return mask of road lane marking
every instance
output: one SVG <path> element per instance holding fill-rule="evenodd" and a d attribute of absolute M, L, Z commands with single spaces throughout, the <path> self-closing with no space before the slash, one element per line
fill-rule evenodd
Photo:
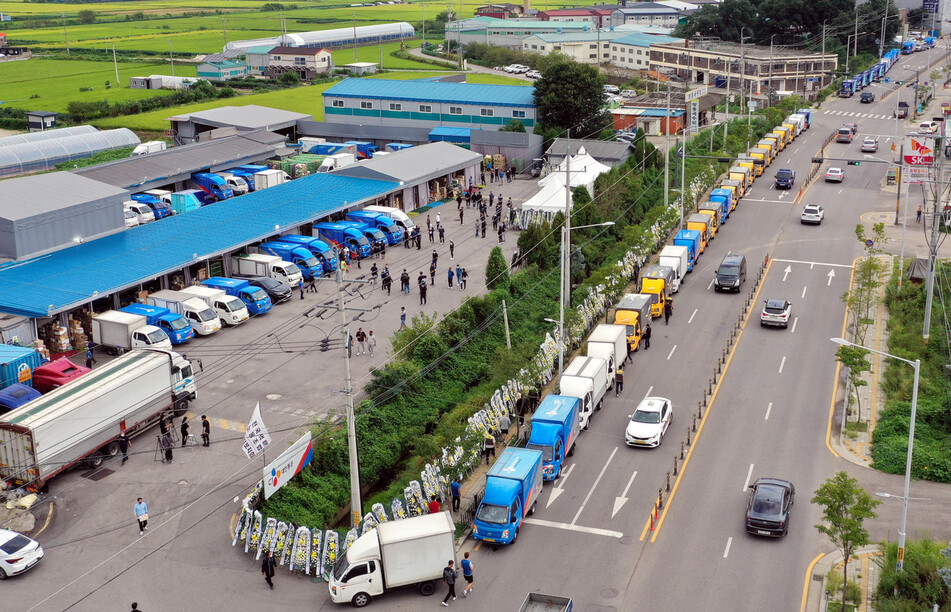
<path fill-rule="evenodd" d="M 687 471 L 687 467 L 694 452 L 698 446 L 701 434 L 717 397 L 722 383 L 729 369 L 740 341 L 752 314 L 752 310 L 750 310 L 737 336 L 736 340 L 724 366 L 723 371 L 713 390 L 707 405 L 707 409 L 700 420 L 694 439 L 682 463 L 681 469 L 674 482 L 666 503 L 657 521 L 653 526 L 653 531 L 649 542 L 654 543 L 659 535 L 667 514 L 672 506 L 680 484 Z M 650 517 L 646 520 L 639 540 L 644 541 L 654 520 Z M 774 261 L 771 259 L 767 264 L 763 275 L 764 279 L 768 274 Z M 754 293 L 753 302 L 757 301 L 763 285 L 762 282 Z"/>
<path fill-rule="evenodd" d="M 813 262 L 800 260 L 778 259 L 774 259 L 770 261 L 777 262 L 789 263 L 810 264 L 828 266 L 835 267 L 850 268 L 854 268 L 854 263 L 850 265 L 843 264 L 839 264 L 823 262 Z"/>
<path fill-rule="evenodd" d="M 573 463 L 568 466 L 563 475 L 558 480 L 557 484 L 553 486 L 549 499 L 546 503 L 546 508 L 550 506 L 564 491 L 564 486 L 568 478 L 572 472 L 575 465 L 575 463 Z"/>
<path fill-rule="evenodd" d="M 787 266 L 784 270 L 783 282 L 785 282 L 788 276 L 791 272 L 792 271 L 791 266 Z"/>
<path fill-rule="evenodd" d="M 774 403 L 770 402 L 767 407 L 767 409 L 764 420 L 768 420 L 773 404 Z"/>
<path fill-rule="evenodd" d="M 786 356 L 783 356 L 779 367 L 778 373 L 782 374 L 784 367 L 784 365 L 786 361 Z"/>
<path fill-rule="evenodd" d="M 808 593 L 810 585 L 813 579 L 812 573 L 818 561 L 823 558 L 826 554 L 820 554 L 814 558 L 807 568 L 805 573 L 805 577 L 802 595 L 800 612 L 805 612 L 808 601 Z"/>
<path fill-rule="evenodd" d="M 694 310 L 692 314 L 688 320 L 688 324 L 692 323 L 693 320 L 699 309 L 698 308 Z"/>
<path fill-rule="evenodd" d="M 623 491 L 621 496 L 615 498 L 612 514 L 612 520 L 618 512 L 628 500 L 627 496 L 637 474 L 637 471 L 634 471 L 631 476 L 626 486 Z"/>
<path fill-rule="evenodd" d="M 804 298 L 806 294 L 807 288 L 805 285 L 802 290 L 801 299 L 805 299 Z"/>
<path fill-rule="evenodd" d="M 645 399 L 650 396 L 650 394 L 654 388 L 653 385 L 649 387 L 644 397 L 644 399 Z"/>
<path fill-rule="evenodd" d="M 830 406 L 829 417 L 827 426 L 826 445 L 829 451 L 836 457 L 841 457 L 831 446 L 831 434 L 840 375 L 842 365 L 840 361 L 836 360 L 836 367 L 834 375 L 834 382 L 832 396 L 830 402 Z M 844 308 L 845 312 L 843 318 L 842 330 L 840 336 L 844 338 L 848 323 L 849 313 L 848 308 Z M 853 267 L 850 276 L 848 287 L 850 292 L 854 276 L 855 269 L 854 266 L 863 257 L 857 257 L 853 262 Z M 805 597 L 802 604 L 805 605 Z"/>
<path fill-rule="evenodd" d="M 754 467 L 754 464 L 751 463 L 741 492 L 746 492 L 748 489 Z"/>
<path fill-rule="evenodd" d="M 733 538 L 729 537 L 723 554 L 723 558 L 727 558 L 730 550 Z"/>
<path fill-rule="evenodd" d="M 575 525 L 591 496 L 597 487 L 605 472 L 611 462 L 616 454 L 618 448 L 615 447 L 607 460 L 604 464 L 598 476 L 590 488 L 588 493 L 582 503 L 570 524 Z"/>
<path fill-rule="evenodd" d="M 621 538 L 625 534 L 617 531 L 581 526 L 550 521 L 528 517 L 523 519 L 522 523 L 572 531 L 615 538 Z"/>
<path fill-rule="evenodd" d="M 713 287 L 714 281 L 716 279 L 712 279 L 709 284 L 707 288 L 708 291 Z"/>
<path fill-rule="evenodd" d="M 834 270 L 830 270 L 827 276 L 828 277 L 827 286 L 831 286 L 832 279 L 836 276 L 835 275 Z"/>
<path fill-rule="evenodd" d="M 798 317 L 795 317 L 793 323 L 790 333 L 795 333 L 796 326 L 798 321 Z"/>
<path fill-rule="evenodd" d="M 677 347 L 677 345 L 674 345 L 670 351 L 667 357 L 667 360 L 670 360 L 675 351 Z"/>
<path fill-rule="evenodd" d="M 837 195 L 838 195 L 842 194 L 843 190 L 844 189 L 841 189 L 839 190 Z"/>

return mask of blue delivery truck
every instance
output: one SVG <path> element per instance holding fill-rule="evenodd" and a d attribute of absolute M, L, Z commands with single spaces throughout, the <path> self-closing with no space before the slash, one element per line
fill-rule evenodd
<path fill-rule="evenodd" d="M 802 108 L 797 110 L 796 113 L 804 116 L 806 120 L 806 124 L 805 129 L 808 129 L 811 125 L 813 117 L 813 113 L 811 109 Z"/>
<path fill-rule="evenodd" d="M 376 254 L 382 251 L 385 247 L 387 243 L 387 239 L 383 233 L 366 223 L 351 221 L 341 221 L 340 223 L 350 227 L 360 232 L 366 237 L 370 244 L 372 253 Z"/>
<path fill-rule="evenodd" d="M 509 447 L 503 452 L 487 474 L 484 495 L 475 515 L 473 527 L 473 539 L 502 544 L 510 544 L 516 541 L 522 520 L 525 516 L 534 514 L 537 499 L 543 487 L 543 453 L 538 450 Z"/>
<path fill-rule="evenodd" d="M 340 248 L 347 247 L 350 251 L 352 256 L 363 258 L 369 257 L 372 253 L 371 243 L 362 232 L 352 227 L 352 223 L 334 222 L 323 222 L 314 224 L 313 230 L 320 239 L 335 244 Z"/>
<path fill-rule="evenodd" d="M 714 202 L 720 202 L 724 205 L 726 218 L 733 209 L 733 191 L 721 188 L 716 188 L 711 191 L 710 200 Z"/>
<path fill-rule="evenodd" d="M 357 159 L 368 159 L 373 157 L 373 155 L 378 149 L 372 142 L 351 140 L 344 143 L 346 145 L 351 145 L 356 147 L 357 155 Z"/>
<path fill-rule="evenodd" d="M 698 230 L 680 230 L 674 237 L 673 244 L 679 246 L 685 246 L 688 251 L 688 270 L 692 271 L 700 253 L 701 235 Z"/>
<path fill-rule="evenodd" d="M 0 389 L 0 414 L 14 410 L 41 396 L 41 393 L 32 387 L 20 383 L 16 383 L 7 387 Z"/>
<path fill-rule="evenodd" d="M 133 194 L 131 197 L 134 201 L 146 204 L 152 209 L 156 220 L 167 217 L 172 215 L 172 210 L 169 204 L 152 195 L 146 194 Z"/>
<path fill-rule="evenodd" d="M 347 218 L 352 221 L 366 224 L 382 232 L 387 240 L 387 245 L 392 246 L 398 244 L 404 239 L 404 232 L 395 222 L 383 213 L 363 210 L 357 210 L 347 213 Z"/>
<path fill-rule="evenodd" d="M 147 324 L 162 329 L 168 336 L 173 345 L 183 344 L 191 339 L 195 333 L 188 320 L 180 314 L 176 314 L 165 308 L 137 303 L 118 309 L 125 312 L 146 317 Z"/>
<path fill-rule="evenodd" d="M 320 260 L 325 273 L 331 272 L 337 270 L 337 258 L 332 248 L 326 243 L 318 238 L 307 236 L 290 234 L 279 237 L 281 242 L 291 243 L 299 245 L 307 249 Z"/>
<path fill-rule="evenodd" d="M 277 241 L 268 241 L 257 246 L 264 253 L 280 257 L 284 261 L 291 262 L 297 265 L 301 271 L 304 278 L 309 280 L 321 276 L 326 272 L 320 260 L 307 249 L 300 245 L 291 242 Z"/>
<path fill-rule="evenodd" d="M 204 286 L 225 291 L 227 295 L 239 298 L 244 304 L 252 316 L 262 314 L 271 309 L 272 303 L 266 292 L 261 288 L 251 285 L 249 281 L 241 279 L 235 279 L 220 277 L 213 277 L 201 282 Z"/>
<path fill-rule="evenodd" d="M 212 173 L 201 173 L 192 173 L 191 178 L 192 182 L 200 189 L 210 195 L 217 200 L 224 200 L 233 197 L 233 191 L 222 177 Z"/>
<path fill-rule="evenodd" d="M 547 482 L 556 479 L 560 474 L 567 456 L 573 455 L 575 443 L 580 429 L 579 410 L 580 402 L 579 398 L 549 394 L 542 402 L 533 416 L 531 435 L 527 444 L 527 448 L 541 451 L 543 455 L 543 477 Z"/>

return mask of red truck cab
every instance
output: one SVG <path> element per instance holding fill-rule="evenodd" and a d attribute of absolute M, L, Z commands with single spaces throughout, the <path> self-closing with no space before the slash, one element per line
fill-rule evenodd
<path fill-rule="evenodd" d="M 42 393 L 46 393 L 88 373 L 90 369 L 80 365 L 75 364 L 67 358 L 64 357 L 38 367 L 33 372 L 33 387 L 38 391 Z"/>

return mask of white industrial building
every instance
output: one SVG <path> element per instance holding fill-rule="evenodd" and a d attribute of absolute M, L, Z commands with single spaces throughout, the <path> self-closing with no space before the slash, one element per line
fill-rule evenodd
<path fill-rule="evenodd" d="M 355 45 L 366 45 L 415 38 L 416 34 L 413 26 L 406 22 L 392 23 L 304 32 L 265 38 L 234 41 L 227 43 L 224 47 L 224 51 L 244 51 L 256 47 L 267 46 L 327 48 L 331 50 Z"/>

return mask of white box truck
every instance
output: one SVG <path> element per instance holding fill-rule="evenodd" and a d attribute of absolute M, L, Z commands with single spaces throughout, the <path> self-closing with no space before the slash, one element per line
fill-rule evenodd
<path fill-rule="evenodd" d="M 627 355 L 627 345 L 626 326 L 615 324 L 598 324 L 588 337 L 586 355 L 590 357 L 597 357 L 606 360 L 609 373 L 608 386 L 613 386 L 615 382 L 616 371 L 625 362 Z"/>
<path fill-rule="evenodd" d="M 119 311 L 111 310 L 92 316 L 91 320 L 93 340 L 94 344 L 103 346 L 110 349 L 151 348 L 172 349 L 171 342 L 166 332 L 156 326 L 148 325 L 146 317 L 141 315 Z"/>
<path fill-rule="evenodd" d="M 449 560 L 455 561 L 454 525 L 448 510 L 436 513 L 382 523 L 375 529 L 359 537 L 337 561 L 329 582 L 330 597 L 334 603 L 351 603 L 357 607 L 364 607 L 374 597 L 396 587 L 415 585 L 422 595 L 429 596 L 433 593 Z"/>
<path fill-rule="evenodd" d="M 221 329 L 221 323 L 215 310 L 208 306 L 206 302 L 190 294 L 181 291 L 163 290 L 150 294 L 146 299 L 146 303 L 152 305 L 168 309 L 172 312 L 184 316 L 191 325 L 195 332 L 201 335 L 209 335 Z"/>
<path fill-rule="evenodd" d="M 167 143 L 163 141 L 147 141 L 149 142 L 142 143 L 136 146 L 130 156 L 133 157 L 166 150 L 167 148 Z"/>
<path fill-rule="evenodd" d="M 352 153 L 337 153 L 326 157 L 318 168 L 316 172 L 327 172 L 355 164 L 356 164 L 356 156 Z"/>
<path fill-rule="evenodd" d="M 368 211 L 381 213 L 388 217 L 401 227 L 402 227 L 407 237 L 416 226 L 411 217 L 401 210 L 397 208 L 378 205 L 365 206 L 364 210 Z"/>
<path fill-rule="evenodd" d="M 563 396 L 575 397 L 581 400 L 579 411 L 579 424 L 582 429 L 587 429 L 594 412 L 601 409 L 603 403 L 603 399 L 608 387 L 608 364 L 607 360 L 595 357 L 576 356 L 564 370 L 559 381 L 560 389 L 559 394 Z"/>
<path fill-rule="evenodd" d="M 150 195 L 157 198 L 163 202 L 171 206 L 172 200 L 171 196 L 172 192 L 168 190 L 158 189 L 152 189 L 141 192 L 146 195 Z"/>
<path fill-rule="evenodd" d="M 254 174 L 255 191 L 259 190 L 274 187 L 284 183 L 287 175 L 284 171 L 276 169 L 271 169 L 258 172 Z"/>
<path fill-rule="evenodd" d="M 671 284 L 672 292 L 678 292 L 681 284 L 683 283 L 685 275 L 688 269 L 688 258 L 689 256 L 687 247 L 676 245 L 667 245 L 660 251 L 658 263 L 659 265 L 671 267 L 675 274 L 673 282 Z"/>
<path fill-rule="evenodd" d="M 233 191 L 235 195 L 242 195 L 249 192 L 249 187 L 244 178 L 229 172 L 218 172 L 217 174 L 222 178 L 223 178 L 228 185 Z"/>
<path fill-rule="evenodd" d="M 277 256 L 256 253 L 232 258 L 232 272 L 239 276 L 246 276 L 269 277 L 284 283 L 291 287 L 291 289 L 297 288 L 303 277 L 301 272 L 297 265 L 283 260 Z"/>
<path fill-rule="evenodd" d="M 181 292 L 191 296 L 195 299 L 200 299 L 217 314 L 223 325 L 234 326 L 248 320 L 249 316 L 247 308 L 239 298 L 229 295 L 223 290 L 199 285 L 184 288 Z"/>
<path fill-rule="evenodd" d="M 50 478 L 79 464 L 97 468 L 106 457 L 114 456 L 120 451 L 116 439 L 124 429 L 130 437 L 142 433 L 158 420 L 164 412 L 177 416 L 185 413 L 191 400 L 197 397 L 195 377 L 191 363 L 175 352 L 159 350 L 141 350 L 130 352 L 98 367 L 67 385 L 51 391 L 21 407 L 0 416 L 0 478 L 42 489 Z"/>

